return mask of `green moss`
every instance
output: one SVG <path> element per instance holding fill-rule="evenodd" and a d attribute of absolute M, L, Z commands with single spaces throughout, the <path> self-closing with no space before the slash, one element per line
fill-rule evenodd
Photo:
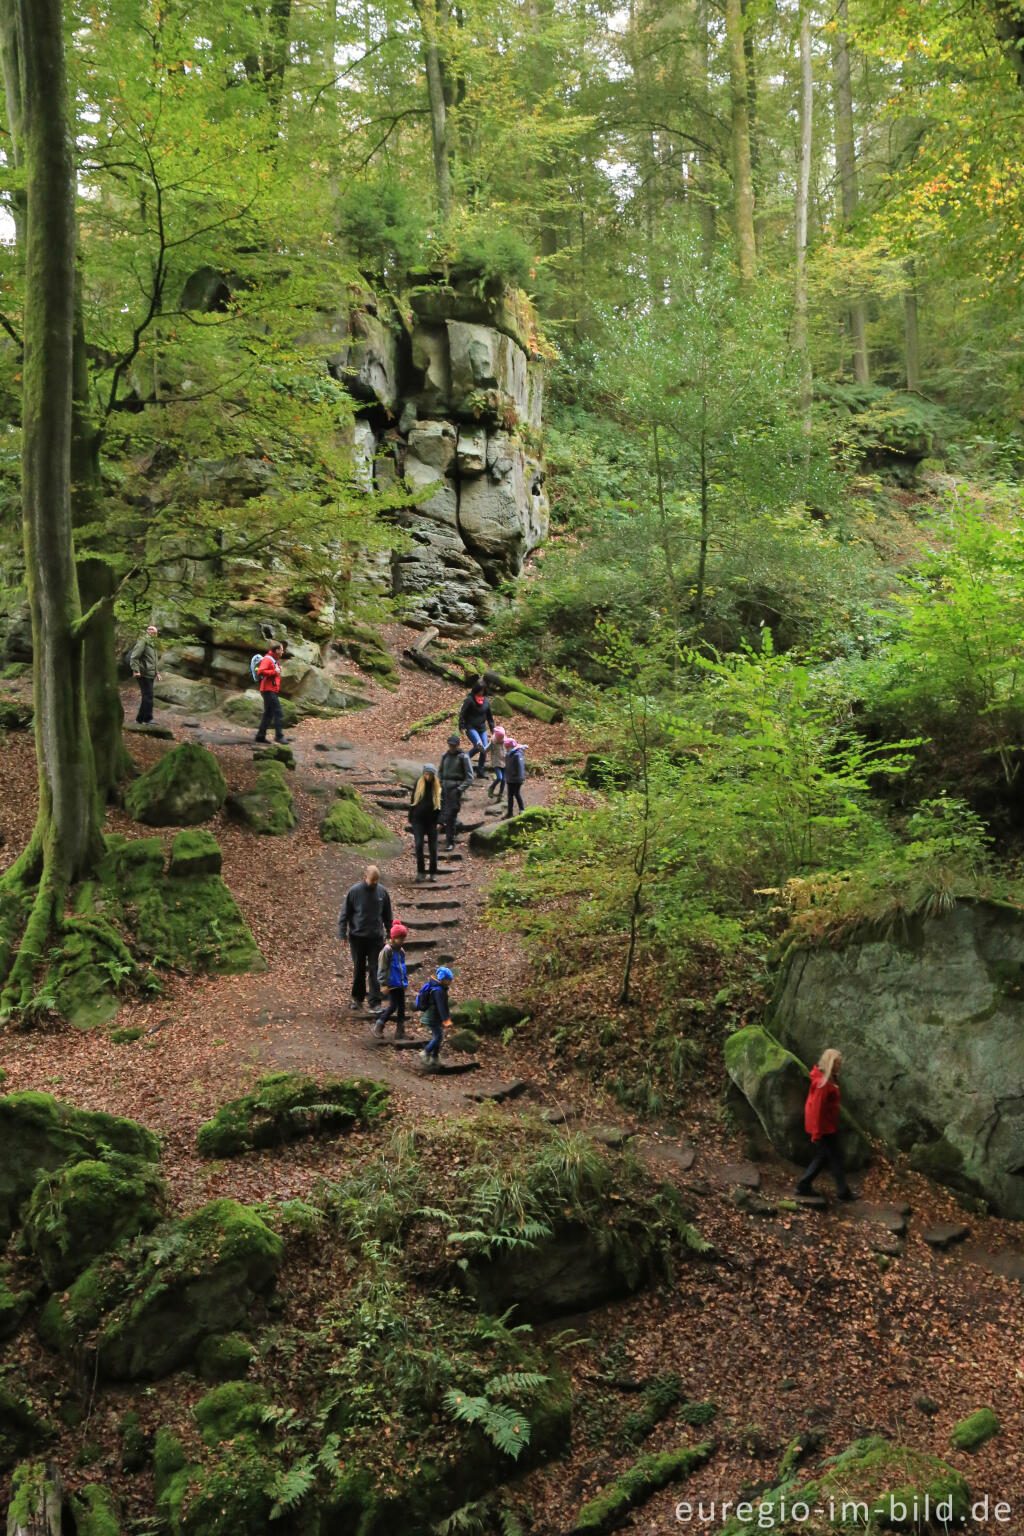
<path fill-rule="evenodd" d="M 263 703 L 262 697 L 257 689 L 249 689 L 242 693 L 232 695 L 222 706 L 221 712 L 228 720 L 257 729 L 262 721 Z M 285 729 L 293 727 L 299 719 L 299 711 L 295 704 L 289 699 L 282 697 L 280 701 Z"/>
<path fill-rule="evenodd" d="M 492 827 L 475 831 L 470 834 L 469 845 L 472 852 L 486 856 L 498 855 L 528 843 L 535 834 L 553 825 L 558 819 L 558 814 L 549 808 L 538 806 L 528 806 L 525 811 L 507 820 L 502 820 Z"/>
<path fill-rule="evenodd" d="M 627 1415 L 622 1424 L 620 1432 L 622 1438 L 628 1445 L 638 1445 L 671 1410 L 685 1400 L 685 1394 L 681 1378 L 676 1373 L 669 1373 L 655 1379 L 644 1391 L 640 1407 Z"/>
<path fill-rule="evenodd" d="M 452 1023 L 482 1035 L 497 1036 L 521 1023 L 527 1016 L 526 1011 L 516 1005 L 505 1003 L 486 1003 L 478 999 L 465 999 L 452 1009 Z"/>
<path fill-rule="evenodd" d="M 155 1485 L 158 1496 L 174 1476 L 186 1467 L 187 1459 L 181 1441 L 173 1431 L 164 1425 L 157 1429 L 154 1445 L 153 1458 Z"/>
<path fill-rule="evenodd" d="M 267 766 L 279 766 L 289 771 L 294 771 L 296 767 L 296 762 L 293 750 L 288 744 L 276 742 L 261 744 L 253 753 L 253 762 Z"/>
<path fill-rule="evenodd" d="M 214 1119 L 201 1126 L 197 1134 L 197 1148 L 203 1157 L 224 1157 L 309 1136 L 344 1134 L 357 1124 L 371 1126 L 387 1112 L 389 1088 L 372 1080 L 352 1079 L 319 1084 L 298 1074 L 276 1073 L 263 1077 L 252 1093 L 221 1106 Z"/>
<path fill-rule="evenodd" d="M 127 1027 L 111 1030 L 109 1037 L 112 1043 L 119 1044 L 133 1043 L 145 1034 L 145 1030 L 141 1027 Z"/>
<path fill-rule="evenodd" d="M 150 1236 L 138 1237 L 111 1256 L 96 1260 L 62 1296 L 52 1296 L 40 1320 L 40 1335 L 46 1344 L 65 1353 L 76 1349 L 95 1335 L 96 1371 L 115 1380 L 159 1378 L 190 1360 L 199 1344 L 209 1335 L 226 1333 L 248 1318 L 256 1296 L 267 1288 L 278 1270 L 283 1250 L 281 1240 L 253 1210 L 221 1198 L 181 1221 L 165 1223 Z"/>
<path fill-rule="evenodd" d="M 203 1439 L 208 1446 L 214 1447 L 241 1434 L 256 1431 L 261 1426 L 263 1410 L 268 1401 L 265 1389 L 256 1383 L 234 1380 L 216 1387 L 199 1400 L 193 1411 Z"/>
<path fill-rule="evenodd" d="M 52 1174 L 44 1174 L 35 1186 L 24 1214 L 24 1236 L 27 1247 L 37 1258 L 50 1289 L 62 1289 L 98 1255 L 109 1251 L 121 1240 L 149 1230 L 159 1222 L 165 1199 L 165 1185 L 153 1166 L 113 1152 L 103 1160 L 84 1160 L 67 1164 Z"/>
<path fill-rule="evenodd" d="M 458 1053 L 472 1054 L 478 1051 L 481 1042 L 480 1036 L 470 1029 L 458 1029 L 451 1032 L 448 1037 L 447 1042 L 448 1048 Z"/>
<path fill-rule="evenodd" d="M 208 874 L 149 883 L 137 883 L 128 894 L 129 912 L 135 931 L 138 950 L 156 965 L 185 972 L 203 970 L 218 974 L 235 974 L 263 970 L 266 965 L 235 900 L 219 875 Z"/>
<path fill-rule="evenodd" d="M 710 1442 L 694 1447 L 684 1447 L 673 1451 L 644 1456 L 598 1497 L 582 1507 L 573 1526 L 573 1533 L 591 1533 L 595 1536 L 614 1530 L 628 1512 L 644 1502 L 655 1492 L 671 1483 L 682 1481 L 707 1460 L 715 1447 Z"/>
<path fill-rule="evenodd" d="M 211 833 L 203 829 L 192 829 L 179 831 L 172 843 L 167 873 L 173 878 L 180 878 L 199 875 L 220 875 L 222 868 L 222 853 L 219 845 Z"/>
<path fill-rule="evenodd" d="M 0 1098 L 0 1146 L 4 1151 L 0 1163 L 0 1241 L 5 1242 L 40 1174 L 81 1158 L 101 1158 L 116 1152 L 146 1162 L 155 1162 L 161 1153 L 158 1138 L 136 1122 L 100 1113 L 79 1110 L 44 1093 L 23 1090 Z"/>
<path fill-rule="evenodd" d="M 260 835 L 283 835 L 294 829 L 298 821 L 291 792 L 286 781 L 284 765 L 271 761 L 260 772 L 252 789 L 228 798 L 228 810 L 251 830 Z"/>
<path fill-rule="evenodd" d="M 367 812 L 358 800 L 343 799 L 336 802 L 322 822 L 320 828 L 320 836 L 325 842 L 355 844 L 362 844 L 388 835 L 387 829 Z"/>
<path fill-rule="evenodd" d="M 955 1426 L 951 1435 L 951 1443 L 956 1450 L 975 1451 L 1000 1432 L 1000 1422 L 994 1411 L 988 1406 L 974 1412 Z"/>
<path fill-rule="evenodd" d="M 0 1267 L 0 1340 L 6 1339 L 16 1333 L 33 1300 L 33 1294 L 30 1290 L 13 1291 L 9 1285 L 7 1267 Z"/>
<path fill-rule="evenodd" d="M 0 732 L 13 732 L 27 729 L 31 726 L 33 718 L 33 710 L 29 704 L 13 699 L 1 699 L 0 704 Z"/>
<path fill-rule="evenodd" d="M 234 1333 L 223 1336 L 212 1336 L 204 1340 L 197 1351 L 196 1359 L 200 1377 L 211 1382 L 244 1379 L 247 1375 L 256 1354 L 255 1347 L 241 1334 Z"/>
<path fill-rule="evenodd" d="M 95 1484 L 87 1484 L 70 1499 L 71 1508 L 74 1515 L 76 1536 L 120 1536 L 121 1526 L 114 1495 L 108 1488 Z"/>
<path fill-rule="evenodd" d="M 125 795 L 125 809 L 134 820 L 157 826 L 169 825 L 190 826 L 210 819 L 223 805 L 227 792 L 225 780 L 216 757 L 205 748 L 189 742 L 181 744 L 165 754 L 154 767 L 134 781 Z"/>
<path fill-rule="evenodd" d="M 0 1385 L 0 1471 L 12 1466 L 20 1456 L 37 1452 L 42 1444 L 53 1436 L 54 1431 L 51 1426 L 41 1419 L 25 1400 L 18 1398 L 13 1389 L 13 1384 Z"/>
<path fill-rule="evenodd" d="M 141 1470 L 150 1459 L 150 1449 L 148 1439 L 142 1428 L 138 1413 L 130 1409 L 122 1417 L 118 1426 L 122 1442 L 121 1463 L 122 1470 L 130 1473 Z"/>
<path fill-rule="evenodd" d="M 507 707 L 516 713 L 522 714 L 547 724 L 560 722 L 565 717 L 561 707 L 549 705 L 516 690 L 506 690 L 502 696 Z"/>

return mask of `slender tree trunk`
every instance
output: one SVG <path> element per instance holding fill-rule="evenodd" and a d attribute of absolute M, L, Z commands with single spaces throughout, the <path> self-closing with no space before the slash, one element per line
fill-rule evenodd
<path fill-rule="evenodd" d="M 844 224 L 848 227 L 855 216 L 859 200 L 853 118 L 850 53 L 846 29 L 848 14 L 847 0 L 836 0 L 836 15 L 838 27 L 832 43 L 835 109 L 835 146 L 841 193 L 841 205 Z M 870 369 L 867 342 L 866 306 L 860 297 L 850 305 L 849 322 L 855 380 L 861 384 L 870 384 Z"/>
<path fill-rule="evenodd" d="M 448 131 L 445 74 L 440 42 L 441 20 L 434 0 L 418 0 L 417 9 L 420 19 L 423 38 L 423 53 L 430 118 L 436 192 L 439 212 L 443 223 L 447 223 L 451 215 L 452 201 L 449 136 Z"/>
<path fill-rule="evenodd" d="M 700 477 L 700 532 L 694 610 L 696 622 L 702 623 L 704 612 L 710 523 L 709 480 L 707 449 L 707 396 L 703 394 L 701 405 L 702 409 L 699 447 Z"/>
<path fill-rule="evenodd" d="M 713 263 L 716 231 L 716 214 L 713 183 L 714 171 L 712 157 L 708 148 L 698 151 L 698 190 L 702 259 L 704 267 L 710 269 Z M 697 47 L 698 89 L 703 109 L 702 137 L 706 140 L 710 133 L 711 110 L 709 72 L 709 20 L 706 0 L 698 0 L 697 15 Z"/>
<path fill-rule="evenodd" d="M 750 146 L 751 175 L 756 210 L 762 194 L 761 178 L 760 135 L 756 46 L 750 0 L 741 0 L 741 12 L 743 23 L 743 39 Z"/>
<path fill-rule="evenodd" d="M 621 1005 L 627 1006 L 633 1003 L 632 978 L 638 946 L 640 918 L 642 914 L 650 837 L 650 769 L 646 698 L 643 703 L 643 712 L 638 723 L 631 696 L 630 703 L 630 717 L 634 740 L 640 752 L 641 762 L 643 816 L 640 842 L 634 853 L 633 861 L 635 881 L 631 895 L 629 918 L 629 939 L 622 983 L 618 1000 Z"/>
<path fill-rule="evenodd" d="M 654 423 L 652 433 L 656 480 L 656 488 L 662 546 L 670 597 L 674 630 L 678 637 L 681 626 L 681 606 L 672 548 L 671 535 L 664 495 L 664 480 L 661 460 L 658 424 Z"/>
<path fill-rule="evenodd" d="M 903 265 L 909 282 L 903 296 L 904 314 L 906 387 L 908 391 L 917 392 L 920 384 L 919 335 L 918 295 L 916 285 L 915 262 L 911 259 Z"/>
<path fill-rule="evenodd" d="M 83 626 L 73 552 L 71 502 L 72 386 L 74 361 L 76 232 L 73 148 L 67 92 L 61 0 L 2 0 L 2 9 L 14 20 L 23 113 L 26 202 L 26 288 L 23 411 L 22 500 L 28 590 L 33 632 L 35 732 L 39 790 L 38 820 L 29 846 L 4 877 L 7 885 L 38 883 L 34 905 L 0 1001 L 0 1018 L 26 1004 L 53 925 L 60 923 L 67 887 L 92 869 L 103 848 L 95 769 L 85 707 Z"/>
<path fill-rule="evenodd" d="M 794 340 L 800 363 L 800 404 L 802 428 L 809 445 L 813 381 L 809 346 L 807 268 L 808 223 L 813 123 L 813 81 L 809 0 L 801 0 L 799 47 L 801 72 L 800 113 L 800 139 L 795 214 L 796 270 L 795 277 Z"/>
<path fill-rule="evenodd" d="M 746 289 L 753 283 L 756 265 L 756 247 L 747 78 L 742 10 L 742 0 L 725 0 L 726 36 L 730 75 L 731 114 L 731 136 L 736 254 L 741 283 Z"/>

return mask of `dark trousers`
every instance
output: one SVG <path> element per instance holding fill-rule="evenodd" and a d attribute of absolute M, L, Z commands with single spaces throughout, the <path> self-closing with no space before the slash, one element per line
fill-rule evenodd
<path fill-rule="evenodd" d="M 517 802 L 520 811 L 525 810 L 522 794 L 522 787 L 520 783 L 513 784 L 506 780 L 507 800 L 507 816 L 513 816 L 513 801 Z"/>
<path fill-rule="evenodd" d="M 388 987 L 388 1003 L 386 1009 L 380 1016 L 378 1022 L 378 1027 L 382 1030 L 385 1024 L 394 1018 L 396 1026 L 396 1036 L 402 1036 L 405 1032 L 405 1017 L 406 989 L 402 987 Z"/>
<path fill-rule="evenodd" d="M 418 874 L 426 874 L 425 857 L 425 844 L 430 853 L 429 874 L 437 875 L 438 827 L 436 822 L 432 827 L 413 824 L 413 834 Z"/>
<path fill-rule="evenodd" d="M 439 1055 L 444 1036 L 444 1027 L 442 1021 L 435 1015 L 425 1020 L 431 1031 L 431 1036 L 425 1048 L 426 1054 L 436 1061 Z"/>
<path fill-rule="evenodd" d="M 269 691 L 263 691 L 263 715 L 255 738 L 259 741 L 266 741 L 268 727 L 273 724 L 275 739 L 280 740 L 283 736 L 283 715 L 279 695 Z"/>
<path fill-rule="evenodd" d="M 441 820 L 448 843 L 455 843 L 456 826 L 461 805 L 462 793 L 461 789 L 455 786 L 443 787 L 442 792 Z"/>
<path fill-rule="evenodd" d="M 815 1145 L 816 1149 L 813 1159 L 799 1181 L 798 1187 L 810 1192 L 814 1180 L 827 1164 L 835 1181 L 837 1192 L 841 1195 L 845 1193 L 848 1186 L 838 1133 L 830 1133 L 821 1136 Z"/>
<path fill-rule="evenodd" d="M 139 676 L 140 698 L 139 708 L 136 718 L 137 723 L 150 723 L 153 719 L 154 693 L 155 678 Z"/>
<path fill-rule="evenodd" d="M 361 1003 L 366 999 L 368 987 L 371 1007 L 377 1008 L 382 1000 L 377 976 L 377 966 L 382 940 L 381 936 L 369 937 L 350 936 L 349 942 L 353 966 L 353 978 L 351 992 L 354 1001 Z"/>

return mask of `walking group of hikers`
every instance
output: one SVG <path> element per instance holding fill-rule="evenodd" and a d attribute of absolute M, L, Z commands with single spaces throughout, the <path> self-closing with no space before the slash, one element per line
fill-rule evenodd
<path fill-rule="evenodd" d="M 339 938 L 349 944 L 353 967 L 350 1010 L 359 1014 L 366 1008 L 377 1017 L 371 1030 L 376 1037 L 382 1037 L 387 1023 L 394 1022 L 396 1040 L 406 1037 L 406 997 L 409 979 L 404 944 L 409 932 L 404 924 L 394 919 L 390 894 L 381 883 L 379 869 L 371 864 L 365 869 L 363 878 L 349 889 L 339 915 Z M 454 977 L 451 968 L 442 964 L 418 990 L 414 1004 L 430 1034 L 420 1056 L 426 1065 L 437 1063 L 446 1028 L 451 1024 L 449 990 Z"/>

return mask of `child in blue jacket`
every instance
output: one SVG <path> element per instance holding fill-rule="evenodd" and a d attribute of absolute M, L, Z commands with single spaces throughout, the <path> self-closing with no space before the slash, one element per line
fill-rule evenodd
<path fill-rule="evenodd" d="M 453 978 L 453 972 L 447 966 L 442 966 L 429 979 L 422 991 L 426 995 L 421 1004 L 419 995 L 416 1002 L 422 1007 L 424 1023 L 431 1031 L 431 1036 L 420 1056 L 425 1064 L 432 1065 L 437 1063 L 444 1035 L 444 1029 L 451 1024 L 449 997 L 449 986 Z"/>

